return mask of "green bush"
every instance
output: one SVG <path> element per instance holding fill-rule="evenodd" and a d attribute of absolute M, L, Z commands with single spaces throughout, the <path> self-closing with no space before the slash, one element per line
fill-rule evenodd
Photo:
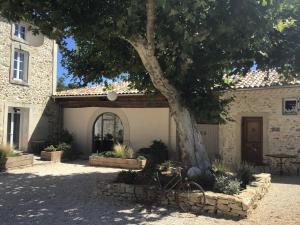
<path fill-rule="evenodd" d="M 9 145 L 0 145 L 0 159 L 3 158 L 9 157 L 13 157 L 20 156 L 21 154 L 14 151 L 14 149 Z"/>
<path fill-rule="evenodd" d="M 158 166 L 158 169 L 163 172 L 164 171 L 171 171 L 172 169 L 177 167 L 178 165 L 178 163 L 174 161 L 168 160 L 162 163 Z"/>
<path fill-rule="evenodd" d="M 158 165 L 168 160 L 168 151 L 167 147 L 163 142 L 159 140 L 155 140 L 151 145 L 149 148 L 145 148 L 139 149 L 138 154 L 141 155 L 142 155 L 147 158 L 147 162 L 145 168 L 144 166 L 144 171 L 148 171 L 148 172 L 156 170 Z"/>
<path fill-rule="evenodd" d="M 71 145 L 73 143 L 74 139 L 73 135 L 67 130 L 63 130 L 61 133 L 59 140 L 60 143 L 66 143 Z"/>
<path fill-rule="evenodd" d="M 236 166 L 235 169 L 236 176 L 241 182 L 241 186 L 244 188 L 251 182 L 254 180 L 255 168 L 250 164 L 245 162 L 241 164 Z"/>
<path fill-rule="evenodd" d="M 214 174 L 219 175 L 221 175 L 228 176 L 230 172 L 231 174 L 232 169 L 231 166 L 230 166 L 222 161 L 223 160 L 214 160 L 212 164 L 212 170 Z"/>
<path fill-rule="evenodd" d="M 115 157 L 120 158 L 132 159 L 135 158 L 135 153 L 133 149 L 129 146 L 124 145 L 120 144 L 115 144 L 114 147 Z"/>
<path fill-rule="evenodd" d="M 139 160 L 146 160 L 146 157 L 145 157 L 141 155 L 136 158 Z"/>
<path fill-rule="evenodd" d="M 214 185 L 214 191 L 230 195 L 237 194 L 239 193 L 240 189 L 240 187 L 241 183 L 236 179 L 232 179 L 232 178 L 221 175 L 216 177 Z"/>
<path fill-rule="evenodd" d="M 63 158 L 65 159 L 72 160 L 76 158 L 77 156 L 76 152 L 73 150 L 71 145 L 67 143 L 63 142 L 64 143 L 60 143 L 57 147 L 57 151 L 62 151 L 63 153 Z"/>
<path fill-rule="evenodd" d="M 52 152 L 57 151 L 57 148 L 53 145 L 49 145 L 51 146 L 48 146 L 43 150 L 47 152 Z"/>
<path fill-rule="evenodd" d="M 134 184 L 135 182 L 135 180 L 137 176 L 137 172 L 131 171 L 132 170 L 127 171 L 123 170 L 118 174 L 116 179 L 115 182 L 119 183 Z"/>

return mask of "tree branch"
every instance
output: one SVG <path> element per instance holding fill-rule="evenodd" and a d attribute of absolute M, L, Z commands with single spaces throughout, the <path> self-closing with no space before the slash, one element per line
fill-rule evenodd
<path fill-rule="evenodd" d="M 148 0 L 147 3 L 146 7 L 147 9 L 147 25 L 146 30 L 147 40 L 148 46 L 147 46 L 149 51 L 150 51 L 152 55 L 154 51 L 154 31 L 155 13 L 155 5 L 154 0 Z"/>

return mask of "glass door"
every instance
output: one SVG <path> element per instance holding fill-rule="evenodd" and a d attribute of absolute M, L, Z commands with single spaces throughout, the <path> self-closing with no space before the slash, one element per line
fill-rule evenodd
<path fill-rule="evenodd" d="M 8 113 L 7 122 L 7 144 L 8 144 L 13 148 L 16 150 L 19 150 L 20 146 L 20 126 L 21 120 L 20 113 L 20 109 L 14 108 L 10 108 Z"/>

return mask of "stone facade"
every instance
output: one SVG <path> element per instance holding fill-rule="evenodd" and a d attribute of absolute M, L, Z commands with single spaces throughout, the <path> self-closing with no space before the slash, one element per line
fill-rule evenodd
<path fill-rule="evenodd" d="M 0 105 L 0 143 L 7 143 L 8 113 L 10 109 L 17 109 L 21 111 L 20 144 L 20 150 L 25 151 L 30 151 L 29 144 L 32 141 L 48 140 L 51 135 L 55 134 L 57 128 L 58 108 L 53 102 L 51 98 L 56 86 L 56 70 L 57 46 L 55 41 L 49 39 L 41 34 L 34 36 L 28 29 L 26 41 L 17 39 L 13 34 L 15 25 L 8 22 L 4 19 L 0 17 Z M 14 58 L 14 53 L 15 49 L 24 51 L 28 53 L 27 68 L 27 74 L 26 83 L 13 80 L 12 78 Z M 26 28 L 29 26 L 25 24 Z"/>
<path fill-rule="evenodd" d="M 243 218 L 247 217 L 257 206 L 258 201 L 266 194 L 269 188 L 271 183 L 271 179 L 270 174 L 259 174 L 255 176 L 256 180 L 249 185 L 248 184 L 247 188 L 240 193 L 234 196 L 211 192 L 205 192 L 206 201 L 204 206 L 201 202 L 202 202 L 197 193 L 193 194 L 192 198 L 189 198 L 190 202 L 188 202 L 191 206 L 193 213 L 204 213 L 202 212 L 224 216 L 228 216 L 232 217 Z M 120 200 L 128 200 L 135 201 L 134 189 L 134 185 L 115 183 L 109 184 L 103 181 L 98 183 L 97 190 L 98 196 L 107 196 L 114 197 Z M 177 206 L 177 202 L 171 198 L 167 199 L 163 196 L 160 196 L 159 203 L 163 205 Z M 180 196 L 180 201 L 188 201 L 184 196 Z M 136 193 L 145 193 L 141 190 L 140 192 L 136 190 Z M 141 185 L 139 188 L 143 188 Z"/>
<path fill-rule="evenodd" d="M 288 98 L 295 98 L 300 97 L 300 87 L 296 86 L 290 86 L 288 87 L 273 87 L 244 89 L 228 92 L 224 95 L 236 97 L 230 105 L 229 114 L 234 121 L 225 123 L 219 127 L 219 143 L 220 153 L 224 160 L 229 163 L 236 163 L 241 162 L 242 117 L 262 117 L 263 121 L 263 155 L 271 153 L 283 153 L 296 154 L 300 149 L 299 145 L 300 139 L 300 115 L 283 115 L 283 99 Z"/>

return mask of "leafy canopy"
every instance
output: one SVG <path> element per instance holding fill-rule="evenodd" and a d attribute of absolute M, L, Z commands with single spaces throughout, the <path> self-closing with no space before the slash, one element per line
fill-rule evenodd
<path fill-rule="evenodd" d="M 181 102 L 200 117 L 209 118 L 219 116 L 228 101 L 219 99 L 220 91 L 229 87 L 223 75 L 246 74 L 255 62 L 258 69 L 265 70 L 273 68 L 287 76 L 296 76 L 300 69 L 300 0 L 155 0 L 156 8 L 155 31 L 155 53 L 163 72 L 164 77 L 177 89 L 181 97 Z M 64 64 L 75 77 L 79 78 L 84 83 L 103 81 L 104 77 L 113 78 L 124 72 L 129 72 L 128 78 L 136 88 L 153 90 L 150 79 L 137 53 L 126 40 L 138 36 L 146 38 L 146 0 L 42 0 L 0 0 L 0 9 L 1 15 L 13 21 L 27 21 L 37 26 L 34 31 L 43 33 L 57 40 L 62 48 L 65 59 Z M 74 50 L 68 50 L 64 41 L 66 37 L 73 37 L 78 47 Z"/>

